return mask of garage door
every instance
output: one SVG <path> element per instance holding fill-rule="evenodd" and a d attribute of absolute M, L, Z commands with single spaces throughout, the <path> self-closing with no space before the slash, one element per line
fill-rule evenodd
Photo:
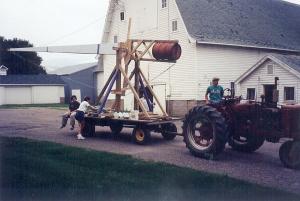
<path fill-rule="evenodd" d="M 31 104 L 32 102 L 32 92 L 31 87 L 6 87 L 5 90 L 5 104 Z"/>

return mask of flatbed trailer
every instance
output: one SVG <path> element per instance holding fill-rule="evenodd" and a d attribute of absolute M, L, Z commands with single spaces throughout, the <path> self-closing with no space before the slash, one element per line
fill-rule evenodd
<path fill-rule="evenodd" d="M 112 134 L 114 137 L 118 136 L 121 132 L 123 128 L 133 128 L 132 134 L 132 138 L 133 142 L 138 143 L 136 144 L 143 145 L 149 143 L 151 140 L 151 132 L 161 133 L 161 134 L 165 140 L 172 140 L 178 135 L 182 135 L 177 133 L 177 128 L 175 124 L 176 121 L 180 121 L 183 119 L 172 117 L 168 117 L 168 119 L 137 120 L 121 118 L 96 117 L 96 116 L 85 116 L 85 127 L 83 133 L 84 137 L 90 137 L 95 135 L 95 130 L 96 126 L 106 127 L 110 127 Z"/>

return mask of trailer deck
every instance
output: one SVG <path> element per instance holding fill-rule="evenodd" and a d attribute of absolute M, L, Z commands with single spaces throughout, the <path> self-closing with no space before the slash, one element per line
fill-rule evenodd
<path fill-rule="evenodd" d="M 140 120 L 121 118 L 113 118 L 101 116 L 95 116 L 85 116 L 85 127 L 83 135 L 87 137 L 95 136 L 95 126 L 107 127 L 105 126 L 110 127 L 113 136 L 115 137 L 120 134 L 123 128 L 133 128 L 132 134 L 132 138 L 135 143 L 143 145 L 149 143 L 151 139 L 151 132 L 161 133 L 165 140 L 172 140 L 178 135 L 176 126 L 174 122 L 183 120 L 181 118 L 171 117 L 164 119 L 158 119 Z"/>

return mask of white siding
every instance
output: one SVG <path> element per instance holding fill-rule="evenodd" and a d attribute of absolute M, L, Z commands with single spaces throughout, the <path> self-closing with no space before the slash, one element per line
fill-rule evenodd
<path fill-rule="evenodd" d="M 64 87 L 62 86 L 33 86 L 32 89 L 32 104 L 39 104 L 56 103 L 60 103 L 60 97 L 64 97 Z"/>
<path fill-rule="evenodd" d="M 273 61 L 269 60 L 265 62 L 240 83 L 240 84 L 242 95 L 245 99 L 247 96 L 247 88 L 255 88 L 256 90 L 256 99 L 261 102 L 260 96 L 265 93 L 264 92 L 264 85 L 267 85 L 274 84 L 275 80 L 275 77 L 279 77 L 278 87 L 279 93 L 279 103 L 282 104 L 284 103 L 284 87 L 295 87 L 295 98 L 297 103 L 299 103 L 300 101 L 300 92 L 299 94 L 300 81 L 298 77 L 284 69 L 283 67 Z M 270 64 L 274 66 L 274 74 L 271 75 L 267 73 L 267 65 L 271 65 Z"/>
<path fill-rule="evenodd" d="M 11 87 L 5 87 L 5 104 L 31 104 L 32 102 L 32 92 L 31 87 L 22 87 L 15 86 Z"/>
<path fill-rule="evenodd" d="M 0 105 L 6 104 L 5 103 L 5 88 L 4 87 L 0 87 Z"/>
<path fill-rule="evenodd" d="M 64 86 L 8 86 L 4 87 L 0 87 L 0 105 L 7 104 L 35 104 L 56 103 L 60 103 L 60 98 L 65 96 L 64 95 Z"/>
<path fill-rule="evenodd" d="M 153 85 L 158 83 L 167 85 L 166 86 L 167 97 L 171 99 L 180 99 L 184 100 L 189 99 L 195 99 L 194 93 L 197 87 L 191 88 L 196 81 L 196 63 L 195 59 L 196 53 L 196 46 L 190 43 L 189 39 L 178 11 L 177 6 L 173 0 L 169 0 L 167 8 L 161 8 L 161 0 L 153 1 L 141 0 L 137 6 L 136 1 L 130 0 L 124 0 L 124 7 L 126 11 L 126 16 L 127 20 L 124 22 L 119 21 L 119 16 L 120 8 L 115 11 L 109 32 L 108 36 L 108 40 L 103 42 L 113 41 L 114 36 L 118 36 L 119 41 L 126 41 L 128 23 L 128 18 L 132 16 L 132 25 L 131 38 L 146 39 L 165 39 L 170 40 L 174 39 L 179 40 L 182 47 L 182 56 L 176 65 L 165 63 L 143 62 L 141 64 L 141 68 Z M 115 56 L 104 55 L 104 81 L 108 78 L 115 64 Z M 147 24 L 149 20 L 152 28 L 144 29 L 137 29 L 136 27 L 137 19 L 145 24 Z M 139 14 L 150 7 L 155 8 L 157 12 L 151 15 Z M 178 20 L 178 31 L 172 32 L 171 28 L 173 19 Z M 163 74 L 160 74 L 164 71 L 171 66 L 171 69 Z M 98 81 L 98 87 L 104 85 L 100 85 L 101 81 Z M 132 97 L 125 99 L 130 102 Z M 155 26 L 154 20 L 158 21 Z M 132 64 L 131 69 L 134 68 Z"/>
<path fill-rule="evenodd" d="M 97 95 L 99 95 L 101 91 L 101 90 L 105 83 L 104 80 L 104 73 L 103 72 L 99 72 L 98 74 L 97 72 L 97 79 L 96 77 L 97 83 L 97 87 L 96 85 L 97 89 Z"/>
<path fill-rule="evenodd" d="M 197 73 L 198 77 L 197 82 L 198 83 L 199 99 L 204 99 L 205 92 L 211 81 L 212 77 L 220 77 L 220 84 L 225 88 L 230 88 L 230 82 L 233 82 L 240 76 L 267 54 L 267 52 L 252 49 L 228 47 L 223 46 L 199 45 L 197 49 L 197 63 L 198 71 Z M 237 87 L 236 94 L 237 95 L 241 94 L 240 93 L 239 87 Z"/>

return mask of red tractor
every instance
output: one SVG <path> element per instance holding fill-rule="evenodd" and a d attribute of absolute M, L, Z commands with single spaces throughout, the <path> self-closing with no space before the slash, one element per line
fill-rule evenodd
<path fill-rule="evenodd" d="M 235 150 L 242 152 L 253 152 L 260 148 L 265 141 L 274 143 L 278 143 L 281 138 L 289 138 L 290 140 L 284 142 L 281 146 L 279 152 L 280 159 L 287 168 L 300 169 L 300 105 L 281 106 L 277 106 L 277 99 L 270 102 L 261 101 L 263 102 L 248 101 L 245 103 L 241 103 L 241 98 L 234 98 L 234 84 L 230 89 L 225 89 L 230 95 L 224 97 L 224 99 L 219 105 L 206 105 L 198 106 L 190 110 L 185 117 L 183 124 L 183 130 L 184 140 L 187 147 L 193 155 L 208 159 L 214 159 L 217 155 L 223 151 L 227 142 Z M 277 88 L 273 93 L 278 94 Z M 275 83 L 277 83 L 277 77 Z"/>

